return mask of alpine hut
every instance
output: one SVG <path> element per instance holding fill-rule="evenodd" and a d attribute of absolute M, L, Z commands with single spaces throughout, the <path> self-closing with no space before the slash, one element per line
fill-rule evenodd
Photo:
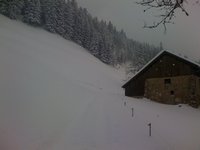
<path fill-rule="evenodd" d="M 125 95 L 131 97 L 145 97 L 152 100 L 163 103 L 169 104 L 188 103 L 197 108 L 200 103 L 200 65 L 185 58 L 168 51 L 162 51 L 156 56 L 138 72 L 126 83 L 122 86 L 125 90 Z"/>

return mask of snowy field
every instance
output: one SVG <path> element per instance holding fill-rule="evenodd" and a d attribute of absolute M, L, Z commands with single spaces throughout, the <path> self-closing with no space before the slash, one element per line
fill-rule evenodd
<path fill-rule="evenodd" d="M 0 150 L 200 150 L 200 109 L 195 109 L 185 105 L 181 107 L 159 104 L 143 99 L 136 99 L 124 97 L 124 92 L 121 87 L 123 84 L 123 79 L 120 72 L 104 64 L 89 54 L 86 50 L 71 42 L 67 41 L 56 35 L 51 34 L 41 29 L 33 28 L 19 22 L 10 20 L 0 15 L 0 122 Z M 152 123 L 152 136 L 149 138 L 149 130 L 148 123 Z M 132 116 L 132 107 L 134 111 Z"/>

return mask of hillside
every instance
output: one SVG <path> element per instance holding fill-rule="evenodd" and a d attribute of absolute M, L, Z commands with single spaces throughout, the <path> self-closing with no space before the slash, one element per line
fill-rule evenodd
<path fill-rule="evenodd" d="M 19 20 L 31 26 L 41 28 L 50 32 L 55 33 L 61 36 L 66 39 L 74 42 L 86 49 L 93 55 L 103 62 L 112 66 L 121 65 L 125 63 L 130 62 L 131 66 L 137 70 L 147 63 L 150 59 L 158 53 L 163 48 L 160 43 L 160 47 L 156 47 L 147 43 L 142 43 L 128 38 L 123 30 L 118 30 L 110 21 L 100 20 L 88 12 L 87 9 L 80 7 L 76 1 L 77 0 L 41 0 L 27 1 L 23 0 L 17 1 L 5 1 L 5 0 L 0 3 L 0 13 L 8 17 L 15 20 Z"/>
<path fill-rule="evenodd" d="M 30 27 L 22 23 L 10 20 L 0 15 L 0 67 L 1 71 L 0 78 L 0 93 L 1 97 L 0 102 L 0 149 L 3 150 L 134 150 L 170 150 L 199 150 L 200 146 L 199 142 L 200 136 L 200 132 L 199 128 L 200 124 L 200 110 L 189 107 L 185 105 L 181 107 L 175 106 L 164 105 L 145 100 L 129 98 L 124 97 L 122 86 L 122 78 L 119 72 L 101 62 L 90 54 L 86 50 L 75 44 L 64 39 L 57 35 L 49 33 L 41 29 Z M 148 137 L 148 128 L 147 124 L 152 122 L 152 136 Z M 131 117 L 131 108 L 134 108 L 134 117 Z M 123 105 L 126 100 L 126 106 Z"/>

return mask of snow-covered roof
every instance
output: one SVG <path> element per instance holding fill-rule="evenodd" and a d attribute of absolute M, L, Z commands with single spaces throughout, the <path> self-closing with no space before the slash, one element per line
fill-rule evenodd
<path fill-rule="evenodd" d="M 197 63 L 186 58 L 181 56 L 169 51 L 164 50 L 162 51 L 161 51 L 151 60 L 138 71 L 133 77 L 122 86 L 123 88 L 131 81 L 142 72 L 149 66 L 159 58 L 163 55 L 165 54 L 169 54 L 174 56 L 180 59 L 196 66 L 200 68 L 200 65 Z"/>

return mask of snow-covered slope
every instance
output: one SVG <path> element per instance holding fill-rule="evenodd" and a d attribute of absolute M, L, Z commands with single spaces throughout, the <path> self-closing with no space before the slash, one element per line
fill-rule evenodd
<path fill-rule="evenodd" d="M 0 149 L 3 150 L 134 150 L 175 150 L 179 149 L 184 150 L 200 150 L 200 111 L 186 106 L 182 107 L 163 105 L 144 100 L 125 98 L 121 88 L 122 80 L 117 71 L 101 62 L 89 54 L 86 50 L 71 42 L 67 41 L 56 35 L 44 31 L 44 30 L 31 27 L 19 22 L 10 20 L 0 15 L 0 122 Z M 152 136 L 148 137 L 148 128 L 147 124 L 152 122 Z M 134 110 L 134 117 L 131 116 L 132 107 Z M 126 100 L 126 106 L 123 105 Z"/>

